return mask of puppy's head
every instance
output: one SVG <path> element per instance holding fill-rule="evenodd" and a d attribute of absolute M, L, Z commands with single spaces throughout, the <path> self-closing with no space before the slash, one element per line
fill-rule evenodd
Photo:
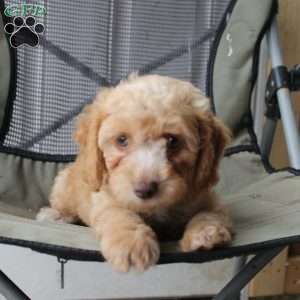
<path fill-rule="evenodd" d="M 76 136 L 81 146 L 79 157 L 83 162 L 84 170 L 84 176 L 93 190 L 99 190 L 102 184 L 106 185 L 114 200 L 128 207 L 133 207 L 142 209 L 154 207 L 168 207 L 186 198 L 189 192 L 208 189 L 217 182 L 217 168 L 224 149 L 229 140 L 229 133 L 222 123 L 210 113 L 208 99 L 201 95 L 199 90 L 194 87 L 189 83 L 166 77 L 154 75 L 132 78 L 125 82 L 120 83 L 117 87 L 100 93 L 95 101 L 83 114 Z"/>

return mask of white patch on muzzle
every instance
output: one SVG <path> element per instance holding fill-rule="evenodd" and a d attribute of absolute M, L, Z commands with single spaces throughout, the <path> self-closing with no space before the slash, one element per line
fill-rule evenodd
<path fill-rule="evenodd" d="M 157 143 L 147 143 L 136 150 L 132 157 L 136 166 L 138 172 L 137 176 L 143 176 L 148 177 L 159 176 L 159 170 L 167 163 L 167 159 L 164 145 Z"/>

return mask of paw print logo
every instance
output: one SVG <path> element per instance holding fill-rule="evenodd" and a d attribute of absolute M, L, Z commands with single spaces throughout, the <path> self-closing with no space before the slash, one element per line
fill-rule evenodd
<path fill-rule="evenodd" d="M 12 23 L 7 23 L 4 28 L 5 32 L 10 35 L 10 43 L 12 47 L 16 48 L 24 44 L 34 47 L 39 44 L 39 34 L 42 34 L 44 31 L 44 25 L 41 23 L 37 23 L 34 17 L 30 16 L 25 18 L 18 16 L 14 18 Z"/>

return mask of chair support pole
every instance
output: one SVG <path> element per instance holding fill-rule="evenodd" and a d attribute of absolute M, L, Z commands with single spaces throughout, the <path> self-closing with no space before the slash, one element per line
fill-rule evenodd
<path fill-rule="evenodd" d="M 233 278 L 212 300 L 231 300 L 235 298 L 240 292 L 250 281 L 260 270 L 276 256 L 285 248 L 283 247 L 276 247 L 278 248 L 273 248 L 269 250 L 264 251 L 258 254 L 251 259 Z"/>
<path fill-rule="evenodd" d="M 247 256 L 241 256 L 235 259 L 234 268 L 234 275 L 238 274 L 246 264 L 247 262 Z M 233 300 L 248 300 L 246 291 L 245 291 L 247 288 L 247 286 L 240 291 L 239 291 L 237 295 Z"/>
<path fill-rule="evenodd" d="M 260 146 L 263 140 L 262 134 L 263 136 L 264 120 L 265 120 L 264 115 L 265 109 L 266 111 L 265 97 L 267 81 L 268 78 L 267 67 L 269 60 L 269 53 L 267 41 L 266 37 L 264 37 L 261 43 L 259 57 L 259 62 L 255 94 L 253 108 L 254 126 L 254 130 L 257 136 L 257 141 Z M 272 145 L 272 140 L 271 143 Z"/>
<path fill-rule="evenodd" d="M 30 300 L 30 298 L 17 286 L 0 270 L 0 295 L 2 295 L 8 300 Z"/>
<path fill-rule="evenodd" d="M 296 169 L 300 169 L 300 139 L 297 122 L 291 99 L 290 92 L 288 88 L 283 87 L 277 90 L 277 95 L 278 103 L 282 121 L 284 133 L 288 151 L 289 158 L 291 166 Z M 277 22 L 275 17 L 270 28 L 267 34 L 268 41 L 270 54 L 271 58 L 272 68 L 275 68 L 283 65 L 282 53 L 279 40 Z"/>
<path fill-rule="evenodd" d="M 265 122 L 264 128 L 262 136 L 261 143 L 260 148 L 261 146 L 261 152 L 264 157 L 269 157 L 270 155 L 275 133 L 277 122 L 276 120 L 270 119 L 267 118 Z"/>

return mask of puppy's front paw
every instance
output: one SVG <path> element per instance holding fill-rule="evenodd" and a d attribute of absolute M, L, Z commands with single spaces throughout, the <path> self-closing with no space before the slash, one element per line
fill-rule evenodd
<path fill-rule="evenodd" d="M 216 246 L 224 245 L 229 243 L 232 239 L 232 235 L 230 231 L 224 226 L 219 224 L 208 224 L 204 225 L 202 224 L 191 229 L 187 229 L 180 243 L 181 250 L 185 252 L 199 250 L 197 249 L 209 250 Z"/>
<path fill-rule="evenodd" d="M 110 262 L 115 269 L 122 272 L 127 272 L 132 267 L 139 271 L 143 271 L 156 264 L 159 258 L 160 251 L 156 236 L 154 232 L 146 226 L 141 225 L 133 230 L 121 230 L 113 236 L 103 236 L 101 244 L 102 248 L 102 253 L 108 262 Z"/>
<path fill-rule="evenodd" d="M 44 207 L 40 209 L 40 210 L 36 216 L 36 220 L 39 221 L 48 221 L 53 222 L 58 221 L 61 219 L 61 215 L 60 215 L 59 211 L 56 210 L 50 207 Z"/>
<path fill-rule="evenodd" d="M 55 222 L 64 223 L 72 223 L 76 221 L 76 218 L 71 216 L 62 216 L 60 212 L 57 210 L 53 208 L 49 207 L 42 207 L 36 216 L 36 220 L 39 221 Z"/>

